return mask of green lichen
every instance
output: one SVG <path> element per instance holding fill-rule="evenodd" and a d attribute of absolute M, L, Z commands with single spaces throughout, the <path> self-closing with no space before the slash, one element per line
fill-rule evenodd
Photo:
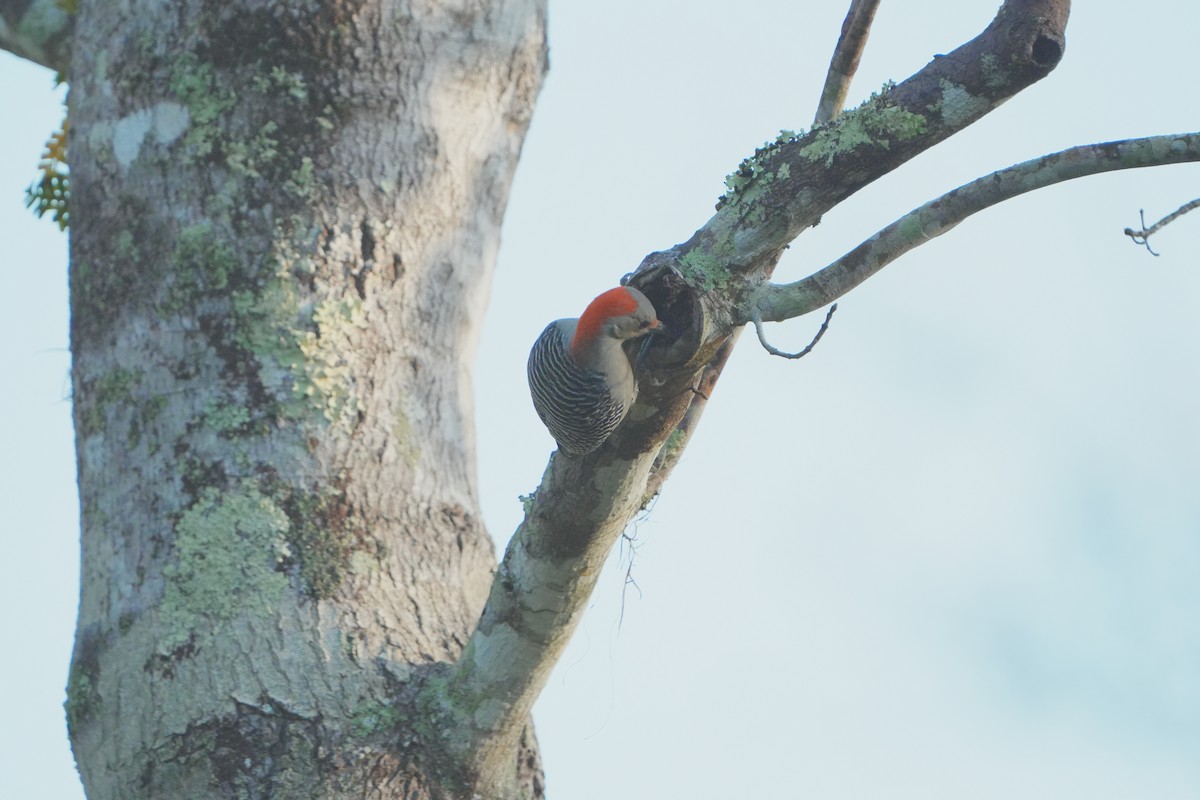
<path fill-rule="evenodd" d="M 116 367 L 106 373 L 97 380 L 92 391 L 94 396 L 99 403 L 130 402 L 133 386 L 140 381 L 143 374 L 141 369 L 130 370 L 120 367 Z"/>
<path fill-rule="evenodd" d="M 232 276 L 242 269 L 242 265 L 232 247 L 219 237 L 210 222 L 204 222 L 183 228 L 179 232 L 172 264 L 172 284 L 166 303 L 167 310 L 178 311 L 193 305 L 198 295 L 223 293 L 228 287 Z"/>
<path fill-rule="evenodd" d="M 334 130 L 336 126 L 334 121 L 335 117 L 335 113 L 332 107 L 327 105 L 322 110 L 320 114 L 313 119 L 324 132 L 328 132 Z"/>
<path fill-rule="evenodd" d="M 474 667 L 474 639 L 467 646 L 460 658 L 454 674 L 455 682 L 453 687 L 445 672 L 434 672 L 427 675 L 415 700 L 416 713 L 409 723 L 420 738 L 441 737 L 444 723 L 450 715 L 450 709 L 456 706 L 455 716 L 461 718 L 470 714 L 463 713 L 467 701 L 466 694 L 459 688 L 470 681 Z"/>
<path fill-rule="evenodd" d="M 364 701 L 355 707 L 351 712 L 349 721 L 351 735 L 361 738 L 392 732 L 396 730 L 403 718 L 401 711 L 395 706 L 386 702 L 372 701 Z"/>
<path fill-rule="evenodd" d="M 300 165 L 293 170 L 283 184 L 284 190 L 300 199 L 309 199 L 316 188 L 313 160 L 306 156 L 301 159 Z"/>
<path fill-rule="evenodd" d="M 421 452 L 419 447 L 414 440 L 414 431 L 410 420 L 403 410 L 397 409 L 395 416 L 395 421 L 392 428 L 393 442 L 400 455 L 410 467 L 415 466 L 419 459 Z"/>
<path fill-rule="evenodd" d="M 329 423 L 348 430 L 355 424 L 362 409 L 361 400 L 356 392 L 351 366 L 344 354 L 355 352 L 358 331 L 366 327 L 365 311 L 360 299 L 326 299 L 311 307 L 302 305 L 292 270 L 281 265 L 262 287 L 232 292 L 233 344 L 255 359 L 263 385 L 275 391 L 281 416 L 291 419 L 309 419 L 314 411 Z M 303 260 L 292 261 L 298 271 L 304 269 Z"/>
<path fill-rule="evenodd" d="M 311 595 L 319 599 L 327 599 L 333 596 L 349 575 L 366 573 L 377 566 L 380 554 L 374 550 L 363 552 L 370 544 L 357 518 L 353 515 L 342 490 L 336 487 L 310 492 L 290 491 L 281 505 L 290 522 L 287 536 L 290 562 L 297 565 L 300 576 Z"/>
<path fill-rule="evenodd" d="M 980 66 L 984 82 L 988 88 L 997 89 L 1006 85 L 1010 79 L 1008 74 L 1001 68 L 999 60 L 994 54 L 985 54 L 981 57 Z"/>
<path fill-rule="evenodd" d="M 727 286 L 731 278 L 730 264 L 736 253 L 735 237 L 752 225 L 761 204 L 746 203 L 739 199 L 710 221 L 702 235 L 677 261 L 680 272 L 691 285 L 707 291 L 714 291 Z"/>
<path fill-rule="evenodd" d="M 98 377 L 86 394 L 89 404 L 82 418 L 82 433 L 85 437 L 99 432 L 105 427 L 107 410 L 113 406 L 128 406 L 132 404 L 134 387 L 141 381 L 143 373 L 141 369 L 130 370 L 120 367 L 116 367 Z"/>
<path fill-rule="evenodd" d="M 163 395 L 155 395 L 147 400 L 142 409 L 143 421 L 148 424 L 152 423 L 157 420 L 165 409 L 167 404 L 167 398 Z"/>
<path fill-rule="evenodd" d="M 91 676 L 81 663 L 75 661 L 70 668 L 67 689 L 67 697 L 64 703 L 64 709 L 70 731 L 77 731 L 96 711 L 100 700 Z"/>
<path fill-rule="evenodd" d="M 687 441 L 687 432 L 681 428 L 676 428 L 671 433 L 663 444 L 656 458 L 656 468 L 673 460 Z"/>
<path fill-rule="evenodd" d="M 213 174 L 214 190 L 209 199 L 209 209 L 223 215 L 245 206 L 247 180 L 265 182 L 263 197 L 272 196 L 277 210 L 282 200 L 310 199 L 315 186 L 311 155 L 318 139 L 335 129 L 333 108 L 327 104 L 317 111 L 317 102 L 305 76 L 281 65 L 257 61 L 233 72 L 221 71 L 189 54 L 171 64 L 170 86 L 191 119 L 181 156 L 187 161 L 215 162 L 224 166 L 226 171 Z"/>
<path fill-rule="evenodd" d="M 889 149 L 894 142 L 911 139 L 926 132 L 926 117 L 891 104 L 890 92 L 894 84 L 888 83 L 860 106 L 841 115 L 831 123 L 815 130 L 811 141 L 799 150 L 799 155 L 811 161 L 820 161 L 830 167 L 837 158 L 847 155 L 863 147 Z"/>
<path fill-rule="evenodd" d="M 303 322 L 298 292 L 293 284 L 284 277 L 277 277 L 270 280 L 266 286 L 257 290 L 246 289 L 233 292 L 231 296 L 233 322 L 233 344 L 256 357 L 261 363 L 265 361 L 286 374 L 300 368 L 303 357 L 298 340 Z M 268 385 L 276 385 L 279 381 L 263 380 Z"/>
<path fill-rule="evenodd" d="M 288 556 L 289 518 L 272 498 L 264 495 L 254 483 L 247 481 L 224 493 L 208 486 L 175 524 L 175 562 L 164 569 L 165 589 L 159 612 L 165 631 L 158 648 L 163 655 L 185 645 L 194 636 L 212 635 L 227 621 L 246 614 L 271 615 L 288 581 L 280 566 Z"/>
<path fill-rule="evenodd" d="M 783 145 L 796 141 L 802 135 L 790 130 L 781 130 L 774 140 L 769 141 L 755 151 L 753 155 L 743 160 L 736 171 L 725 178 L 726 193 L 718 200 L 717 209 L 734 200 L 752 204 L 765 190 L 770 183 L 777 179 L 786 179 L 790 174 L 790 167 L 784 163 L 777 172 L 770 171 L 767 165 L 768 160 L 779 152 Z"/>
<path fill-rule="evenodd" d="M 268 165 L 273 165 L 279 154 L 279 142 L 275 135 L 279 127 L 274 121 L 268 120 L 252 136 L 242 139 L 224 142 L 225 163 L 233 175 L 252 178 L 261 178 Z"/>
<path fill-rule="evenodd" d="M 791 178 L 790 165 L 778 158 L 787 146 L 805 142 L 797 152 L 800 157 L 832 166 L 835 160 L 864 147 L 888 149 L 894 142 L 908 140 L 925 132 L 927 121 L 925 117 L 894 105 L 890 99 L 890 91 L 895 85 L 889 82 L 856 109 L 846 112 L 830 123 L 817 127 L 807 135 L 784 129 L 773 141 L 768 141 L 751 156 L 743 160 L 736 171 L 725 178 L 726 192 L 717 203 L 718 209 L 735 202 L 741 206 L 740 218 L 743 224 L 754 227 L 766 220 L 766 211 L 756 202 L 765 195 L 774 182 Z"/>
<path fill-rule="evenodd" d="M 316 167 L 310 154 L 328 128 L 313 122 L 321 89 L 310 86 L 304 73 L 256 59 L 233 71 L 188 54 L 170 64 L 170 86 L 180 104 L 187 109 L 190 125 L 172 157 L 223 167 L 209 172 L 213 188 L 205 204 L 211 222 L 186 227 L 177 234 L 172 273 L 166 292 L 159 298 L 169 313 L 191 308 L 212 308 L 208 318 L 221 321 L 206 328 L 213 347 L 225 363 L 225 373 L 240 382 L 255 382 L 248 418 L 230 418 L 231 409 L 209 420 L 224 432 L 250 433 L 265 421 L 321 419 L 347 429 L 357 422 L 361 410 L 349 361 L 341 354 L 353 352 L 358 330 L 367 324 L 360 299 L 327 298 L 313 303 L 301 295 L 313 272 L 308 255 L 315 245 L 316 232 L 293 213 L 310 201 L 317 189 Z M 244 207 L 247 195 L 271 204 L 263 208 L 274 220 L 272 251 L 249 257 L 254 247 L 239 236 L 233 210 Z M 269 187 L 263 195 L 251 183 Z"/>
<path fill-rule="evenodd" d="M 244 433 L 251 420 L 251 415 L 248 409 L 243 405 L 225 402 L 214 398 L 209 400 L 203 411 L 203 421 L 206 426 L 216 431 L 219 435 L 228 436 Z"/>
<path fill-rule="evenodd" d="M 709 252 L 696 248 L 683 255 L 679 262 L 685 274 L 693 284 L 706 291 L 713 291 L 719 289 L 727 284 L 732 276 L 726 261 Z"/>
<path fill-rule="evenodd" d="M 271 391 L 279 408 L 259 410 L 292 419 L 305 419 L 315 410 L 328 422 L 348 429 L 356 420 L 361 408 L 345 353 L 352 352 L 358 331 L 367 325 L 361 299 L 327 299 L 311 307 L 302 304 L 295 277 L 312 270 L 306 258 L 297 254 L 298 248 L 287 243 L 283 232 L 274 263 L 265 277 L 246 265 L 209 222 L 184 227 L 177 236 L 172 281 L 163 305 L 171 312 L 193 307 L 204 297 L 231 302 L 230 326 L 217 331 L 214 345 L 231 361 L 254 365 L 263 386 Z M 213 421 L 222 432 L 246 426 L 250 418 L 229 418 L 234 411 L 228 408 L 223 416 L 213 416 Z M 208 416 L 218 409 L 205 409 Z"/>
<path fill-rule="evenodd" d="M 140 252 L 132 232 L 127 229 L 122 229 L 117 235 L 114 244 L 114 252 L 117 260 L 128 264 L 137 263 L 140 259 Z"/>
<path fill-rule="evenodd" d="M 178 99 L 189 111 L 191 124 L 184 140 L 185 145 L 192 156 L 202 158 L 212 153 L 217 142 L 224 139 L 225 134 L 218 122 L 222 116 L 236 105 L 238 99 L 236 93 L 227 87 L 219 86 L 211 65 L 202 62 L 191 53 L 184 53 L 172 62 L 169 87 Z"/>
<path fill-rule="evenodd" d="M 917 217 L 910 217 L 903 220 L 899 227 L 899 232 L 906 243 L 923 237 L 923 224 Z"/>
<path fill-rule="evenodd" d="M 275 65 L 265 74 L 257 74 L 252 79 L 252 85 L 255 90 L 265 94 L 270 93 L 277 89 L 282 89 L 293 98 L 300 101 L 308 100 L 308 90 L 304 76 L 299 73 L 291 72 L 279 65 Z"/>
<path fill-rule="evenodd" d="M 1123 167 L 1132 168 L 1142 166 L 1142 160 L 1136 150 L 1130 149 L 1121 152 L 1119 160 Z"/>
<path fill-rule="evenodd" d="M 360 576 L 366 576 L 378 570 L 380 560 L 385 550 L 380 547 L 378 555 L 372 555 L 360 550 L 354 550 L 350 555 L 347 565 L 349 574 Z"/>
<path fill-rule="evenodd" d="M 944 123 L 953 128 L 959 128 L 982 115 L 987 109 L 989 102 L 985 99 L 974 95 L 963 86 L 942 78 L 939 83 L 942 93 L 940 112 Z"/>
<path fill-rule="evenodd" d="M 109 515 L 99 508 L 94 501 L 84 501 L 81 508 L 82 526 L 85 530 L 101 529 L 108 525 L 110 521 Z"/>
<path fill-rule="evenodd" d="M 115 166 L 115 158 L 111 148 L 114 132 L 114 123 L 107 121 L 99 121 L 87 127 L 87 132 L 77 132 L 77 136 L 86 137 L 86 143 L 89 150 L 101 165 L 111 167 Z"/>
<path fill-rule="evenodd" d="M 312 311 L 312 323 L 315 329 L 304 331 L 299 337 L 298 346 L 304 358 L 296 375 L 295 390 L 319 408 L 328 422 L 347 430 L 352 427 L 362 409 L 361 398 L 355 393 L 352 370 L 344 355 L 353 352 L 358 332 L 367 326 L 363 305 L 358 298 L 337 300 L 329 299 L 321 302 Z"/>
<path fill-rule="evenodd" d="M 222 462 L 193 457 L 189 457 L 184 459 L 179 471 L 181 486 L 185 495 L 192 498 L 199 498 L 206 489 L 220 487 L 226 485 L 227 477 L 225 466 Z"/>

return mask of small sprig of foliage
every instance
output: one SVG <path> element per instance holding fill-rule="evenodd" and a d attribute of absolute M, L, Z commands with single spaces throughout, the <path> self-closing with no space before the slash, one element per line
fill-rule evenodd
<path fill-rule="evenodd" d="M 61 129 L 51 134 L 38 164 L 39 179 L 26 189 L 25 204 L 40 218 L 48 214 L 61 230 L 65 231 L 69 223 L 69 178 L 67 162 L 67 144 L 69 128 L 69 123 L 65 118 Z"/>

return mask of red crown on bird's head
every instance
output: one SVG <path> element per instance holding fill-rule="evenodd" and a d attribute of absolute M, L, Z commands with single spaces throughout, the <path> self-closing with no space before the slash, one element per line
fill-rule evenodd
<path fill-rule="evenodd" d="M 616 287 L 602 293 L 591 302 L 579 319 L 570 347 L 573 351 L 578 347 L 594 339 L 600 332 L 606 320 L 632 313 L 638 309 L 638 300 L 624 287 Z"/>

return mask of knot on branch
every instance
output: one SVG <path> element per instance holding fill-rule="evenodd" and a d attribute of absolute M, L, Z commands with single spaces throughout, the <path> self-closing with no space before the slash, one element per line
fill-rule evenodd
<path fill-rule="evenodd" d="M 1149 237 L 1159 229 L 1169 224 L 1182 215 L 1200 206 L 1200 197 L 1186 204 L 1147 228 L 1144 216 L 1144 210 L 1139 209 L 1139 215 L 1142 228 L 1137 231 L 1126 227 L 1123 232 L 1136 244 L 1145 246 L 1149 253 L 1157 257 L 1160 253 L 1153 251 L 1148 242 Z"/>

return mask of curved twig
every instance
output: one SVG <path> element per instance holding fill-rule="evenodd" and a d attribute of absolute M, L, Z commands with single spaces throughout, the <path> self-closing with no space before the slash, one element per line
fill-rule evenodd
<path fill-rule="evenodd" d="M 789 353 L 778 349 L 768 343 L 765 337 L 761 313 L 755 308 L 751 321 L 754 325 L 760 343 L 767 352 L 773 355 L 789 359 L 798 359 L 810 353 L 828 330 L 829 324 L 832 316 L 839 306 L 835 302 L 829 309 L 823 322 L 815 336 L 804 349 L 796 353 Z"/>

